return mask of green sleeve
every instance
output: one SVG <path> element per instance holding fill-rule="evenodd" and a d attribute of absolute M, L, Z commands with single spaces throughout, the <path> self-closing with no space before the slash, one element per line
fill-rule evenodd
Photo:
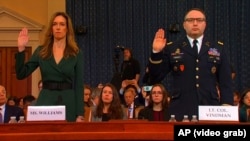
<path fill-rule="evenodd" d="M 75 81 L 76 79 L 75 86 L 76 102 L 76 112 L 77 116 L 83 116 L 84 114 L 84 110 L 83 93 L 83 54 L 81 50 L 80 50 L 77 56 L 77 60 L 75 68 Z"/>
<path fill-rule="evenodd" d="M 39 55 L 38 55 L 40 47 L 38 47 L 32 55 L 30 59 L 25 63 L 25 52 L 23 51 L 24 52 L 19 52 L 15 54 L 16 64 L 15 63 L 16 75 L 17 79 L 19 79 L 20 80 L 25 78 L 29 76 L 39 65 Z"/>

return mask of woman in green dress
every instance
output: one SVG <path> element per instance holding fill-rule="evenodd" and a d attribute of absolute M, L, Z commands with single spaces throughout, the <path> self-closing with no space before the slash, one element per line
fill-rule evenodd
<path fill-rule="evenodd" d="M 67 14 L 63 12 L 56 12 L 51 18 L 47 31 L 45 35 L 45 39 L 44 43 L 35 50 L 31 58 L 25 63 L 25 47 L 29 41 L 28 30 L 27 28 L 23 28 L 20 32 L 18 38 L 18 52 L 15 57 L 16 59 L 16 73 L 17 79 L 23 79 L 27 77 L 34 71 L 39 67 L 41 73 L 43 88 L 40 92 L 36 105 L 42 106 L 65 105 L 66 109 L 66 120 L 79 122 L 84 121 L 83 117 L 84 113 L 83 106 L 83 94 L 82 96 L 83 88 L 83 55 L 77 44 L 75 40 L 74 32 L 71 20 Z"/>

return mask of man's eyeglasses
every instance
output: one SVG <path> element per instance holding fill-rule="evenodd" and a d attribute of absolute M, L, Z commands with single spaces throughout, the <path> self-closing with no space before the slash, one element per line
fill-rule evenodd
<path fill-rule="evenodd" d="M 205 18 L 188 18 L 184 20 L 186 21 L 184 22 L 193 23 L 194 23 L 195 20 L 197 23 L 201 23 L 205 21 Z"/>

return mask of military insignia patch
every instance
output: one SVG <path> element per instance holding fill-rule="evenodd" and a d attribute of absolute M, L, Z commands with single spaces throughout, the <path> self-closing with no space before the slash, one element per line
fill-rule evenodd
<path fill-rule="evenodd" d="M 178 47 L 175 52 L 176 54 L 180 54 L 180 49 Z"/>
<path fill-rule="evenodd" d="M 218 49 L 214 48 L 210 48 L 208 52 L 209 55 L 212 56 L 220 56 L 220 51 L 219 53 Z"/>
<path fill-rule="evenodd" d="M 171 53 L 171 57 L 174 62 L 179 62 L 179 60 L 182 60 L 183 56 L 183 54 L 180 49 L 181 48 L 178 48 L 174 51 L 176 52 Z"/>
<path fill-rule="evenodd" d="M 187 45 L 186 41 L 185 43 L 184 41 L 182 44 L 183 47 Z"/>
<path fill-rule="evenodd" d="M 224 45 L 224 43 L 220 41 L 216 42 L 220 45 Z"/>
<path fill-rule="evenodd" d="M 173 69 L 174 71 L 178 71 L 178 67 L 176 66 L 174 66 Z"/>
<path fill-rule="evenodd" d="M 211 71 L 213 74 L 216 73 L 216 67 L 214 65 L 211 69 Z"/>
<path fill-rule="evenodd" d="M 180 70 L 183 71 L 184 71 L 184 65 L 180 65 Z"/>
<path fill-rule="evenodd" d="M 168 42 L 167 45 L 169 45 L 173 44 L 173 42 Z"/>
<path fill-rule="evenodd" d="M 210 42 L 206 42 L 205 45 L 209 47 L 210 46 Z"/>

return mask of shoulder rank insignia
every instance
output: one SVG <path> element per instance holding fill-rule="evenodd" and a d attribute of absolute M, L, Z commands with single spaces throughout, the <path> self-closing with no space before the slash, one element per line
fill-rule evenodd
<path fill-rule="evenodd" d="M 182 43 L 182 47 L 186 46 L 187 44 L 188 43 L 184 42 Z"/>
<path fill-rule="evenodd" d="M 173 42 L 168 42 L 167 45 L 169 45 L 173 44 Z"/>
<path fill-rule="evenodd" d="M 206 42 L 205 44 L 208 48 L 210 46 L 210 42 Z"/>
<path fill-rule="evenodd" d="M 180 54 L 180 49 L 178 47 L 175 52 L 175 54 Z"/>
<path fill-rule="evenodd" d="M 216 42 L 220 45 L 224 45 L 224 43 L 220 41 Z"/>

